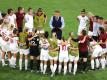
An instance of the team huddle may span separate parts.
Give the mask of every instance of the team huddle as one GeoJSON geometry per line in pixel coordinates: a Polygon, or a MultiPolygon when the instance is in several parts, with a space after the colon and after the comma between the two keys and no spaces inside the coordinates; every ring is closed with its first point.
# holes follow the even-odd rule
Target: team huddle
{"type": "Polygon", "coordinates": [[[20,71],[24,70],[33,72],[35,69],[41,73],[43,74],[47,74],[48,65],[50,66],[49,69],[52,72],[51,77],[53,77],[57,71],[59,74],[63,71],[64,76],[68,73],[73,73],[74,76],[78,70],[78,67],[83,74],[89,70],[87,67],[89,66],[88,63],[90,63],[90,71],[91,70],[94,70],[105,69],[105,68],[107,64],[107,21],[102,18],[104,17],[94,15],[90,12],[88,13],[83,9],[77,19],[79,23],[77,38],[75,38],[73,32],[68,33],[69,37],[70,38],[66,39],[62,35],[63,29],[65,25],[64,20],[65,19],[61,16],[60,11],[55,11],[54,17],[53,15],[49,23],[51,29],[51,34],[49,37],[49,32],[45,30],[45,26],[47,22],[47,15],[43,12],[42,8],[40,8],[35,12],[34,13],[32,8],[28,8],[28,13],[25,13],[23,7],[18,7],[18,12],[14,13],[13,9],[8,9],[7,13],[0,13],[0,60],[2,64],[2,67],[9,65],[9,67],[14,68],[18,67],[20,71]],[[19,64],[16,63],[18,62],[19,64]],[[23,68],[24,65],[24,69],[23,68]]]}

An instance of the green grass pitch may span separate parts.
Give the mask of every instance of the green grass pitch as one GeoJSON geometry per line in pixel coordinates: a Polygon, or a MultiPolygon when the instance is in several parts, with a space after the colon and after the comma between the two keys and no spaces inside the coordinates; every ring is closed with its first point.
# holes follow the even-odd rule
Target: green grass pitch
{"type": "MultiPolygon", "coordinates": [[[[46,13],[48,17],[48,21],[47,22],[46,27],[45,29],[49,31],[50,31],[50,28],[48,24],[49,24],[50,17],[53,15],[55,10],[60,10],[63,17],[64,17],[66,25],[64,29],[63,30],[63,35],[66,37],[68,37],[68,32],[73,31],[76,35],[78,24],[78,23],[76,19],[76,18],[79,14],[81,10],[85,8],[86,10],[91,12],[97,15],[103,16],[106,20],[107,16],[107,0],[0,0],[0,11],[4,12],[7,11],[8,8],[12,8],[16,10],[18,6],[20,6],[24,7],[27,12],[27,10],[28,7],[32,7],[34,10],[34,11],[38,9],[39,7],[43,8],[45,13],[46,13]]],[[[88,72],[87,74],[78,74],[78,72],[76,76],[70,75],[65,76],[61,75],[58,75],[52,78],[51,79],[50,75],[41,75],[36,73],[32,73],[23,71],[20,72],[18,69],[14,69],[16,70],[6,67],[2,68],[0,62],[0,80],[107,80],[107,69],[103,71],[88,72]]]]}

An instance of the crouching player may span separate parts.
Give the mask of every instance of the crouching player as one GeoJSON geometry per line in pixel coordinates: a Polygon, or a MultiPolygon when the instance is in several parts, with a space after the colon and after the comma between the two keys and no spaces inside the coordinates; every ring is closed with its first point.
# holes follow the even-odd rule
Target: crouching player
{"type": "Polygon", "coordinates": [[[48,38],[48,34],[49,35],[47,31],[46,33],[45,31],[44,36],[40,41],[41,50],[40,57],[40,62],[41,60],[40,65],[41,73],[46,74],[47,64],[48,59],[49,61],[49,54],[48,56],[49,49],[49,45],[50,45],[47,38],[48,38]]]}
{"type": "Polygon", "coordinates": [[[72,63],[74,63],[73,71],[73,75],[75,75],[77,71],[77,66],[79,58],[79,54],[78,47],[77,48],[75,44],[77,44],[73,42],[71,36],[72,38],[73,33],[72,32],[68,35],[70,36],[68,40],[69,45],[70,43],[69,52],[69,73],[71,73],[72,69],[72,63]]]}
{"type": "Polygon", "coordinates": [[[50,52],[49,52],[50,66],[51,72],[52,72],[51,76],[52,78],[55,74],[57,67],[58,54],[58,50],[54,51],[51,51],[54,49],[58,47],[58,43],[61,41],[57,39],[56,34],[57,33],[52,33],[52,38],[49,39],[50,47],[49,46],[50,52]]]}
{"type": "Polygon", "coordinates": [[[25,57],[25,70],[29,69],[28,68],[28,60],[29,48],[28,39],[28,35],[27,31],[28,33],[27,29],[24,29],[23,32],[22,31],[19,35],[19,40],[20,54],[19,65],[19,69],[22,70],[22,66],[23,54],[25,57]]]}

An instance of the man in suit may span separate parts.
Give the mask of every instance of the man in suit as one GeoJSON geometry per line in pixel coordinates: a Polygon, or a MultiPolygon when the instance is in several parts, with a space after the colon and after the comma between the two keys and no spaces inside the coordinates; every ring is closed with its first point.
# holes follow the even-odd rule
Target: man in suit
{"type": "Polygon", "coordinates": [[[52,31],[50,32],[55,33],[57,34],[57,38],[60,39],[62,38],[62,29],[64,28],[65,24],[64,19],[61,15],[60,11],[55,11],[54,17],[53,15],[51,18],[50,23],[49,23],[52,30],[52,31]]]}

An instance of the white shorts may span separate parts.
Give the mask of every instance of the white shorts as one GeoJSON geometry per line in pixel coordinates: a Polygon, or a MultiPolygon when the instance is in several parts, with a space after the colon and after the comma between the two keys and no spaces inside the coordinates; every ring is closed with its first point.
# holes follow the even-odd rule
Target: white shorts
{"type": "Polygon", "coordinates": [[[103,49],[99,46],[97,47],[93,50],[92,57],[97,57],[101,56],[102,50],[103,49]]]}
{"type": "Polygon", "coordinates": [[[69,55],[69,61],[74,62],[74,61],[78,61],[79,60],[79,56],[75,56],[69,55]]]}
{"type": "Polygon", "coordinates": [[[101,54],[102,55],[106,53],[107,49],[107,48],[103,48],[101,54]]]}
{"type": "Polygon", "coordinates": [[[68,52],[64,53],[65,52],[61,53],[63,52],[59,53],[59,62],[68,62],[69,60],[68,52]]]}
{"type": "Polygon", "coordinates": [[[15,53],[15,54],[19,52],[19,49],[17,48],[15,49],[10,49],[11,53],[15,53]]]}
{"type": "Polygon", "coordinates": [[[42,48],[40,56],[40,60],[47,61],[49,60],[48,50],[43,50],[42,48]]]}
{"type": "Polygon", "coordinates": [[[57,61],[58,60],[58,56],[55,57],[49,56],[49,59],[52,60],[57,61]]]}
{"type": "Polygon", "coordinates": [[[28,55],[29,53],[29,49],[20,49],[20,54],[28,55]]]}
{"type": "Polygon", "coordinates": [[[9,52],[10,50],[10,46],[8,45],[3,46],[2,44],[2,48],[1,46],[3,52],[9,52]]]}
{"type": "Polygon", "coordinates": [[[44,30],[42,28],[41,30],[37,30],[37,34],[43,34],[44,32],[44,30]]]}
{"type": "Polygon", "coordinates": [[[28,30],[28,32],[32,32],[33,28],[33,24],[25,23],[25,28],[29,29],[28,30]]]}
{"type": "Polygon", "coordinates": [[[14,46],[10,46],[10,49],[11,53],[18,53],[19,51],[19,50],[18,46],[12,45],[14,46]]]}

